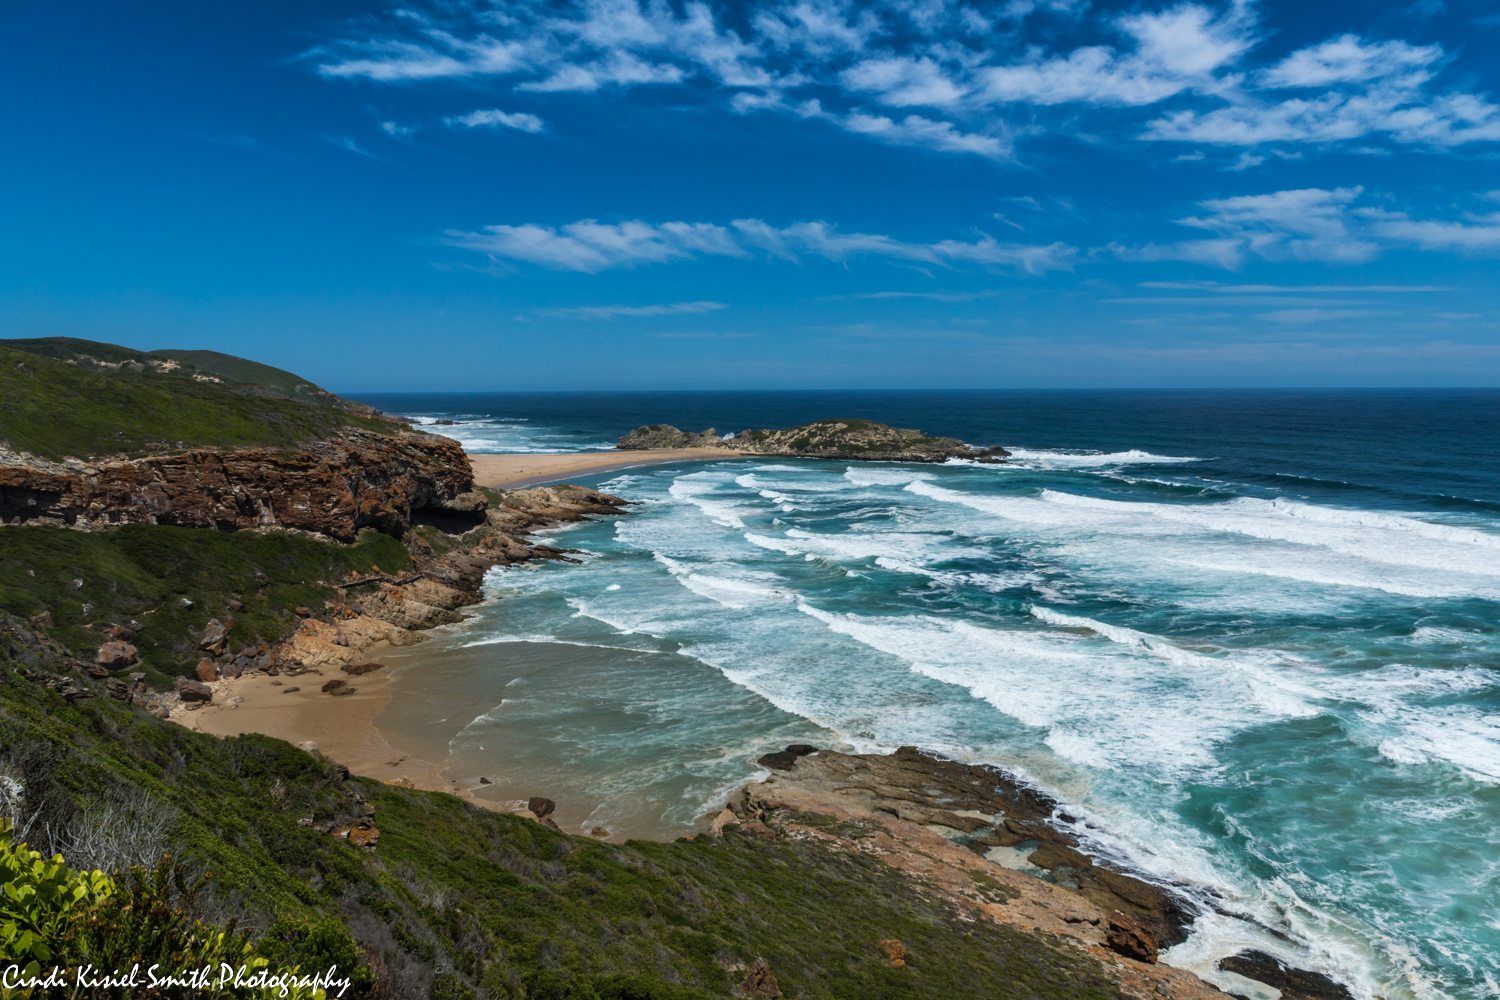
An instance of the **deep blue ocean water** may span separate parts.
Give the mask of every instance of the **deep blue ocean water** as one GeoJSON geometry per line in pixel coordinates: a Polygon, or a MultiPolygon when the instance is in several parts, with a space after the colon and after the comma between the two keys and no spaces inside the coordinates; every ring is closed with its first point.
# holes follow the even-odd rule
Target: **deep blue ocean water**
{"type": "Polygon", "coordinates": [[[451,769],[463,775],[560,763],[591,778],[590,824],[655,812],[666,823],[686,823],[755,771],[753,756],[792,737],[869,750],[911,743],[1012,768],[1065,801],[1085,837],[1135,869],[1191,886],[1207,908],[1192,939],[1167,957],[1213,978],[1215,960],[1252,946],[1334,974],[1364,997],[1492,997],[1500,986],[1500,391],[911,392],[414,395],[366,397],[388,411],[460,422],[443,428],[477,452],[598,449],[641,422],[730,431],[853,415],[1013,449],[1016,460],[1003,466],[742,460],[633,469],[594,482],[642,504],[630,517],[570,529],[564,542],[589,553],[583,564],[497,572],[491,579],[498,600],[442,642],[480,656],[472,704],[448,744],[451,769]]]}

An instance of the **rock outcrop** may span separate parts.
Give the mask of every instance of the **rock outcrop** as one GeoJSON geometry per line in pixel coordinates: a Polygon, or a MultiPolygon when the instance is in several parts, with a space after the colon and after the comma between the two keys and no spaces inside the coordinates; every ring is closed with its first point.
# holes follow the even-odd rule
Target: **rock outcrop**
{"type": "Polygon", "coordinates": [[[1193,912],[1189,904],[1172,892],[1097,862],[1080,848],[1079,840],[1052,821],[1059,805],[1044,794],[993,768],[959,762],[906,746],[889,755],[852,755],[795,745],[761,758],[761,763],[776,770],[772,777],[747,789],[748,804],[824,802],[856,814],[879,814],[944,831],[954,841],[980,854],[997,847],[1020,849],[1028,863],[1077,889],[1103,913],[1106,946],[1142,961],[1153,961],[1157,952],[1184,940],[1193,912]]]}
{"type": "MultiPolygon", "coordinates": [[[[343,599],[320,609],[300,609],[297,628],[286,641],[246,660],[243,667],[274,674],[333,669],[355,676],[381,667],[365,662],[365,651],[380,641],[401,647],[419,641],[423,631],[462,620],[458,609],[480,601],[484,576],[491,567],[542,559],[568,559],[568,551],[534,541],[527,536],[540,529],[621,511],[626,501],[589,488],[563,485],[510,491],[484,511],[484,522],[459,535],[449,537],[441,552],[419,533],[411,533],[406,540],[416,571],[401,576],[373,575],[346,582],[343,599]]],[[[353,690],[346,685],[331,692],[353,690]]]]}
{"type": "Polygon", "coordinates": [[[895,428],[865,419],[822,420],[784,430],[750,429],[722,439],[712,430],[693,434],[669,425],[651,425],[637,428],[619,439],[618,448],[631,450],[696,447],[714,447],[756,456],[798,457],[856,461],[939,462],[957,458],[983,462],[1001,462],[1009,453],[999,446],[976,448],[955,438],[930,436],[918,430],[895,428]]]}
{"type": "Polygon", "coordinates": [[[366,526],[399,535],[424,518],[473,525],[483,518],[484,498],[474,491],[472,470],[460,444],[446,437],[396,430],[390,433],[347,429],[324,441],[298,449],[195,449],[173,454],[99,462],[47,462],[12,453],[0,454],[0,524],[52,524],[86,528],[132,523],[172,525],[234,530],[280,527],[309,531],[342,541],[352,541],[366,526]]]}
{"type": "MultiPolygon", "coordinates": [[[[847,850],[869,854],[905,873],[924,891],[934,893],[983,918],[1074,942],[1099,956],[1110,955],[1122,971],[1119,983],[1126,995],[1207,1000],[1225,995],[1190,973],[1158,963],[1159,952],[1184,940],[1197,909],[1178,890],[1146,881],[1095,858],[1067,828],[1069,819],[1054,800],[998,769],[959,762],[909,746],[890,754],[847,754],[795,745],[759,758],[773,773],[764,780],[743,787],[709,825],[714,833],[733,823],[768,836],[836,841],[847,850]]],[[[1260,952],[1245,952],[1219,962],[1220,968],[1277,988],[1286,1000],[1350,1000],[1347,989],[1322,974],[1291,968],[1260,952]]],[[[897,943],[880,942],[894,961],[897,943]]]]}
{"type": "Polygon", "coordinates": [[[699,447],[719,447],[725,444],[713,428],[695,433],[683,431],[674,426],[666,424],[655,424],[636,428],[620,438],[617,446],[624,450],[675,449],[699,447]]]}

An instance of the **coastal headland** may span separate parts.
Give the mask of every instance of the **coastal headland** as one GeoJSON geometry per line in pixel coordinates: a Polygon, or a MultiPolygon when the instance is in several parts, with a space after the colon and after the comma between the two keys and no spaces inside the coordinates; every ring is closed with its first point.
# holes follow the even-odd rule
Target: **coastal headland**
{"type": "MultiPolygon", "coordinates": [[[[615,454],[470,458],[455,443],[333,396],[286,372],[207,352],[147,352],[55,338],[0,347],[0,388],[12,404],[0,424],[0,575],[6,582],[0,614],[0,738],[7,781],[36,803],[42,831],[90,826],[101,800],[126,817],[124,842],[154,828],[174,831],[131,855],[149,862],[167,845],[202,870],[219,871],[217,911],[262,927],[290,912],[331,925],[385,996],[472,995],[480,982],[497,995],[627,996],[674,1000],[715,996],[967,996],[1209,998],[1223,994],[1190,972],[1158,960],[1186,935],[1196,907],[1185,892],[1124,873],[1064,830],[1054,802],[999,770],[949,761],[914,748],[863,756],[797,745],[758,758],[769,777],[736,791],[693,832],[669,843],[619,843],[631,830],[560,831],[545,789],[499,813],[462,804],[439,762],[411,754],[377,723],[391,693],[382,651],[417,643],[434,628],[460,628],[491,567],[574,557],[536,533],[586,518],[631,516],[625,500],[576,485],[509,487],[655,462],[763,455],[885,461],[1001,460],[1004,452],[850,419],[644,449],[641,434],[615,454]],[[566,955],[535,945],[566,937],[566,955]]],[[[1284,1000],[1346,998],[1338,984],[1248,952],[1220,968],[1276,986],[1284,1000]]],[[[47,846],[73,852],[77,836],[47,846]]],[[[683,432],[656,426],[650,440],[683,432]]]]}

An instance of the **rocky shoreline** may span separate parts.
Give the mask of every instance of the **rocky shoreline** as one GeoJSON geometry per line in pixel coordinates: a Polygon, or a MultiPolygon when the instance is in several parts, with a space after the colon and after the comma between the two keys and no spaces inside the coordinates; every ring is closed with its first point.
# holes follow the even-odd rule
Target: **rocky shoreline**
{"type": "Polygon", "coordinates": [[[415,569],[399,575],[381,573],[356,576],[338,585],[344,596],[320,609],[298,608],[299,624],[287,639],[274,645],[261,642],[231,651],[232,620],[213,623],[203,638],[196,678],[179,678],[174,693],[157,699],[157,712],[191,711],[213,702],[225,682],[251,673],[292,676],[331,669],[350,674],[351,682],[336,678],[325,691],[336,696],[351,694],[368,652],[377,645],[404,646],[420,641],[424,631],[463,620],[459,609],[482,601],[483,576],[490,568],[536,560],[567,560],[569,552],[531,539],[537,531],[621,511],[627,501],[589,488],[565,485],[519,490],[499,495],[482,510],[482,523],[437,545],[427,536],[415,534],[406,539],[415,569]]]}
{"type": "MultiPolygon", "coordinates": [[[[1158,963],[1160,953],[1186,939],[1199,908],[1182,889],[1142,879],[1095,856],[1054,819],[1069,820],[1058,802],[996,767],[963,763],[910,746],[888,754],[850,754],[795,744],[758,759],[771,775],[741,787],[708,823],[711,834],[735,824],[771,836],[824,840],[846,850],[871,854],[907,874],[921,889],[941,896],[977,917],[1065,939],[1117,964],[1126,988],[1152,996],[1194,998],[1226,995],[1191,972],[1158,963]]],[[[1218,972],[1243,979],[1248,990],[1259,984],[1278,990],[1282,1000],[1353,1000],[1347,989],[1325,975],[1289,967],[1264,952],[1246,951],[1218,962],[1218,972]]]]}

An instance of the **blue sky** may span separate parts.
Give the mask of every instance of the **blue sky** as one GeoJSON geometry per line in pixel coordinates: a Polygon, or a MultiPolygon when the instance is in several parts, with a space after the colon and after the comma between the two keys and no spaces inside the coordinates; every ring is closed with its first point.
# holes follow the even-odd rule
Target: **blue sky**
{"type": "Polygon", "coordinates": [[[683,3],[679,0],[150,3],[136,5],[55,1],[8,3],[0,31],[0,336],[71,335],[145,346],[207,346],[294,368],[335,389],[1405,385],[1500,385],[1500,10],[1489,0],[1124,3],[1072,0],[683,3]]]}

